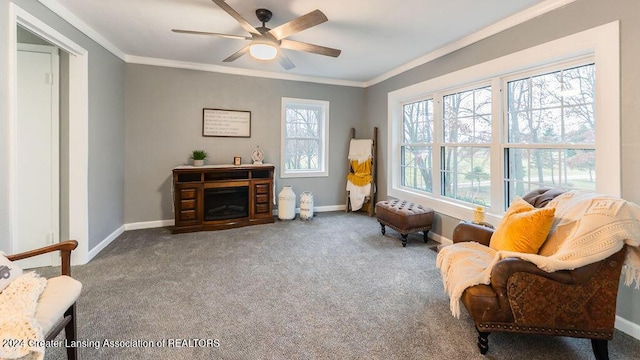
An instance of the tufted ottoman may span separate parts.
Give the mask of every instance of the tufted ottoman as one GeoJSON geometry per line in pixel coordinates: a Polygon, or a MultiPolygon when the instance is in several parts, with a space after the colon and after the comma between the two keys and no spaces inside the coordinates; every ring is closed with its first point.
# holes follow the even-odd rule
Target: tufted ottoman
{"type": "Polygon", "coordinates": [[[390,201],[381,201],[377,202],[375,207],[376,211],[376,216],[381,226],[381,231],[384,236],[385,232],[385,225],[390,227],[400,233],[402,237],[402,246],[406,247],[408,234],[414,232],[423,231],[423,237],[425,244],[428,240],[427,235],[432,226],[434,212],[432,209],[423,207],[412,202],[404,200],[392,200],[390,201]]]}

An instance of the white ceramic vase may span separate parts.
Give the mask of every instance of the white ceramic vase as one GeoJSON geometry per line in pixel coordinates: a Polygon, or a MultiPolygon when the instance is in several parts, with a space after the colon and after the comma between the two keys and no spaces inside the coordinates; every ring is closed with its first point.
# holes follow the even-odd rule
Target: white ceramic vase
{"type": "Polygon", "coordinates": [[[313,218],[314,212],[313,208],[314,204],[313,195],[311,192],[306,191],[301,193],[300,198],[300,218],[303,220],[309,220],[313,218]]]}
{"type": "Polygon", "coordinates": [[[204,160],[195,160],[194,158],[193,162],[193,166],[203,166],[204,164],[204,160]]]}
{"type": "Polygon", "coordinates": [[[291,220],[295,218],[296,195],[292,189],[291,185],[285,185],[281,191],[278,196],[278,218],[281,220],[291,220]]]}

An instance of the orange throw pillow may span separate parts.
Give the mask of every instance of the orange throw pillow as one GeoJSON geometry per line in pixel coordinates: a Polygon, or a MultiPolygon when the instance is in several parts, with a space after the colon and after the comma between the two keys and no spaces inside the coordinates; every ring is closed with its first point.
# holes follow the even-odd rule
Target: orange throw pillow
{"type": "Polygon", "coordinates": [[[498,251],[502,250],[526,253],[537,253],[539,249],[545,241],[553,223],[555,212],[555,208],[536,208],[527,202],[517,197],[510,206],[502,220],[491,237],[490,248],[498,251]]]}

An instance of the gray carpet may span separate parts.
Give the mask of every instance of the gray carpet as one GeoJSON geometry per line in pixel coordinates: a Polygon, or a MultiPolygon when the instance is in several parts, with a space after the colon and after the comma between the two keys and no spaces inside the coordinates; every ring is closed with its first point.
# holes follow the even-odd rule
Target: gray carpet
{"type": "MultiPolygon", "coordinates": [[[[83,292],[78,302],[79,338],[88,342],[78,350],[81,359],[483,359],[593,359],[589,340],[493,333],[490,337],[490,351],[486,357],[479,354],[473,323],[464,311],[460,319],[452,318],[435,261],[435,242],[423,243],[420,234],[410,235],[408,246],[403,248],[396,232],[390,229],[382,236],[377,221],[363,214],[319,213],[310,221],[295,220],[230,230],[174,235],[166,228],[126,231],[88,264],[72,268],[73,276],[83,283],[83,292]],[[141,341],[164,342],[165,347],[130,347],[141,341]],[[103,347],[105,339],[121,342],[122,347],[103,347]],[[204,339],[189,343],[170,339],[204,339]],[[184,347],[168,346],[171,341],[184,347]]],[[[632,359],[640,352],[640,341],[617,331],[609,346],[611,359],[632,359]]],[[[44,359],[65,359],[64,348],[49,348],[44,359]]],[[[57,269],[43,268],[38,271],[50,277],[57,269]]]]}

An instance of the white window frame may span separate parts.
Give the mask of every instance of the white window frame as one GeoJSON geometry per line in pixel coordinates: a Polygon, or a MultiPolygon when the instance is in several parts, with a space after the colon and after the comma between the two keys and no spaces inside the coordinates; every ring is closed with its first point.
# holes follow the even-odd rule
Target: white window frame
{"type": "MultiPolygon", "coordinates": [[[[550,149],[557,150],[576,149],[583,150],[581,149],[594,150],[597,155],[598,149],[597,142],[591,143],[546,143],[542,142],[536,143],[522,143],[510,142],[508,138],[509,136],[508,131],[509,123],[507,106],[503,106],[502,113],[503,119],[502,128],[506,130],[502,134],[501,153],[505,162],[504,156],[507,152],[507,149],[550,149]]],[[[542,67],[508,76],[502,77],[502,89],[506,89],[510,81],[518,80],[534,76],[546,74],[591,64],[594,62],[593,57],[589,56],[565,62],[561,62],[542,67]]],[[[507,91],[503,91],[501,100],[505,105],[507,102],[507,91]]],[[[507,175],[505,170],[502,182],[506,181],[507,175]]],[[[596,173],[596,184],[598,179],[596,173]]],[[[599,126],[597,132],[601,130],[599,126]]],[[[598,122],[596,115],[596,123],[598,122]]]]}
{"type": "Polygon", "coordinates": [[[323,177],[329,177],[329,125],[330,101],[282,97],[281,109],[281,171],[280,178],[323,177]],[[288,170],[285,168],[286,156],[285,152],[286,150],[286,109],[288,105],[317,106],[321,107],[323,112],[322,123],[320,127],[320,140],[319,166],[319,170],[306,170],[294,169],[288,170]]]}
{"type": "MultiPolygon", "coordinates": [[[[500,144],[503,138],[502,125],[504,115],[501,111],[502,96],[495,93],[502,88],[503,78],[514,74],[579,58],[591,57],[596,65],[595,75],[596,79],[596,111],[595,116],[597,124],[596,141],[596,192],[617,196],[621,196],[620,127],[620,57],[619,22],[615,21],[607,24],[571,35],[499,58],[394,91],[388,94],[388,129],[387,194],[392,197],[402,198],[433,208],[440,213],[460,219],[471,219],[473,212],[473,206],[440,196],[439,179],[434,179],[433,193],[429,194],[402,187],[400,183],[399,161],[400,151],[399,143],[402,129],[402,104],[412,99],[434,95],[450,89],[464,86],[488,80],[492,82],[493,96],[493,113],[498,115],[493,118],[493,135],[494,143],[500,144]]],[[[503,174],[504,154],[501,146],[493,146],[492,152],[491,179],[492,183],[491,198],[492,207],[487,210],[487,221],[497,224],[503,214],[504,192],[503,174]]],[[[434,159],[434,173],[439,175],[440,159],[438,155],[434,159]]],[[[436,123],[435,135],[437,139],[441,139],[441,124],[436,123]]]]}

